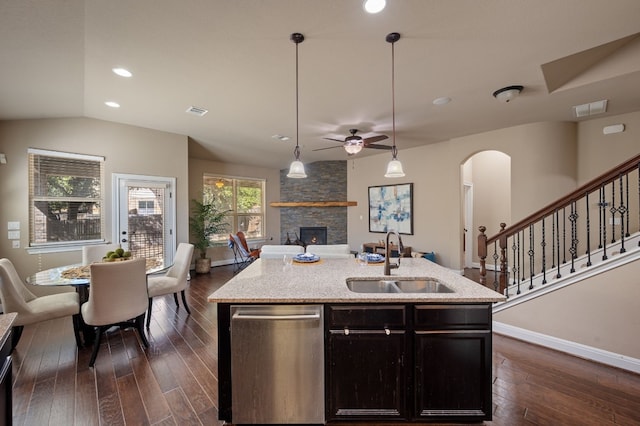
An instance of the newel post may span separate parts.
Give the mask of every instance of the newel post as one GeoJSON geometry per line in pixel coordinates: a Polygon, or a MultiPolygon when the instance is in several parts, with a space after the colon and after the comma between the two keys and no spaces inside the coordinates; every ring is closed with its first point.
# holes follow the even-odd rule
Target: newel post
{"type": "Polygon", "coordinates": [[[480,261],[480,284],[486,287],[486,267],[487,245],[487,237],[485,233],[487,227],[483,226],[479,226],[480,235],[478,235],[478,242],[477,246],[478,254],[480,261]]]}

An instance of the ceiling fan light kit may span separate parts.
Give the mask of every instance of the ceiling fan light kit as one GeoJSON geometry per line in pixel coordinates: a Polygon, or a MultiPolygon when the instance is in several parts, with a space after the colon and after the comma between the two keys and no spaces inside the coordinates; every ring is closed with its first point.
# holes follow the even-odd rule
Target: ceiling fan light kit
{"type": "Polygon", "coordinates": [[[386,0],[364,0],[363,5],[364,8],[366,12],[373,14],[378,13],[383,10],[386,6],[386,0]]]}
{"type": "Polygon", "coordinates": [[[395,32],[393,33],[389,33],[386,37],[386,41],[391,44],[392,58],[391,86],[392,90],[392,160],[388,163],[385,177],[390,178],[396,178],[405,176],[401,162],[397,158],[397,149],[395,141],[395,66],[394,44],[400,39],[400,34],[395,32]]]}
{"type": "Polygon", "coordinates": [[[514,85],[510,86],[504,87],[495,91],[492,95],[499,101],[507,103],[516,98],[520,94],[523,89],[523,85],[514,85]]]}
{"type": "Polygon", "coordinates": [[[294,154],[295,160],[291,163],[289,171],[287,175],[288,178],[306,178],[307,176],[304,168],[304,164],[300,161],[299,134],[299,109],[298,102],[299,104],[298,85],[298,45],[304,40],[304,36],[300,33],[292,33],[290,39],[296,44],[296,72],[295,70],[296,78],[296,145],[294,149],[294,154]]]}

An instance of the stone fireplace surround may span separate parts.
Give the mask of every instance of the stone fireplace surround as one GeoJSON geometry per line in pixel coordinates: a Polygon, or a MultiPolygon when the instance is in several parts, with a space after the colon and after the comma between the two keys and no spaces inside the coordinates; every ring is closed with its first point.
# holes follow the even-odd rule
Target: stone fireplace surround
{"type": "MultiPolygon", "coordinates": [[[[304,179],[293,179],[285,177],[289,170],[285,169],[280,171],[280,201],[289,202],[347,201],[347,161],[322,161],[306,164],[305,167],[308,177],[304,179]]],[[[297,238],[301,240],[300,228],[307,227],[311,228],[326,227],[326,244],[347,244],[347,207],[335,207],[279,207],[281,224],[279,244],[286,244],[288,234],[289,240],[293,243],[297,238]]]]}

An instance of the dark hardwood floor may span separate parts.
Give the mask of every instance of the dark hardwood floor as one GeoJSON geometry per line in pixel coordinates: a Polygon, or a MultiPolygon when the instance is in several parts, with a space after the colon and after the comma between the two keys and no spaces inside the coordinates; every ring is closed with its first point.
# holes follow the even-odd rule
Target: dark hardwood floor
{"type": "MultiPolygon", "coordinates": [[[[205,301],[208,295],[232,277],[232,267],[213,268],[210,274],[194,276],[186,294],[192,313],[189,317],[183,308],[176,310],[172,295],[155,299],[149,336],[150,348],[143,351],[133,330],[110,332],[99,353],[94,370],[88,367],[91,348],[76,349],[70,318],[49,321],[25,327],[22,339],[13,354],[14,360],[13,408],[15,425],[220,425],[217,417],[217,342],[215,305],[205,301]]],[[[640,425],[640,376],[504,337],[494,335],[493,387],[494,419],[486,425],[640,425]]]]}

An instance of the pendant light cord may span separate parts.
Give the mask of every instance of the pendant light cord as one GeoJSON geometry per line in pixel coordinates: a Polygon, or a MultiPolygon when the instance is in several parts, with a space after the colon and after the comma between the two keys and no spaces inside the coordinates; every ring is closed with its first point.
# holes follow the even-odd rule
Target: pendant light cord
{"type": "Polygon", "coordinates": [[[397,152],[396,144],[395,115],[395,51],[394,53],[395,42],[391,42],[392,50],[392,110],[392,129],[393,135],[392,158],[396,160],[397,152]]]}
{"type": "Polygon", "coordinates": [[[296,41],[296,100],[296,146],[294,150],[294,155],[296,160],[299,160],[299,142],[298,144],[299,138],[299,84],[298,69],[299,65],[298,54],[298,46],[299,42],[296,41]]]}

